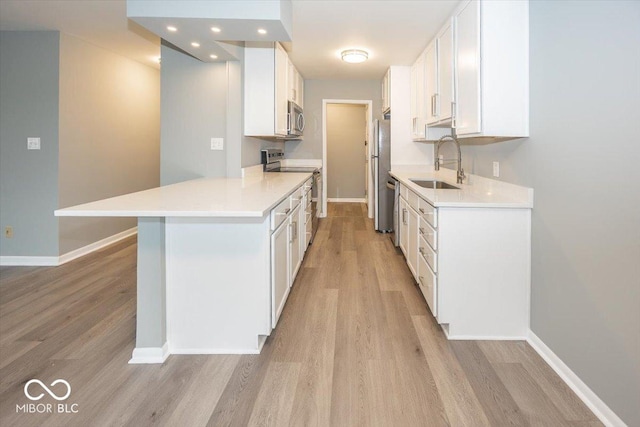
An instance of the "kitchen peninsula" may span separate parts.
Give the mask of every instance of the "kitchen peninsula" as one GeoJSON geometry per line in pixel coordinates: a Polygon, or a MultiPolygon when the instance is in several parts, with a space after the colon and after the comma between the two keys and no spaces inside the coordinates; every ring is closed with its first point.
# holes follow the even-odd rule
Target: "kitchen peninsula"
{"type": "Polygon", "coordinates": [[[309,240],[303,238],[309,214],[311,173],[254,173],[241,178],[203,178],[93,202],[55,211],[56,216],[138,217],[137,306],[136,344],[130,363],[162,363],[171,354],[259,353],[266,338],[275,326],[309,240]]]}

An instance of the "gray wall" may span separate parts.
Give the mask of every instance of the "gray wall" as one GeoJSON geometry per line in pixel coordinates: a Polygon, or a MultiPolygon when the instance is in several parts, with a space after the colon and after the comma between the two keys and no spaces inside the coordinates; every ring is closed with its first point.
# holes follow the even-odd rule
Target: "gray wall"
{"type": "Polygon", "coordinates": [[[373,119],[381,118],[381,80],[305,80],[304,89],[304,111],[306,122],[303,141],[288,141],[284,144],[287,158],[322,159],[322,99],[373,100],[373,119]]]}
{"type": "Polygon", "coordinates": [[[160,169],[161,185],[165,185],[202,177],[226,177],[227,166],[225,150],[219,151],[210,150],[210,138],[215,137],[225,137],[225,149],[227,144],[226,136],[227,116],[227,63],[204,63],[164,45],[161,49],[162,62],[161,67],[161,164],[160,169]]]}
{"type": "Polygon", "coordinates": [[[2,228],[0,256],[58,256],[58,221],[52,213],[58,206],[58,119],[59,32],[0,32],[0,221],[2,228]],[[27,137],[40,137],[42,149],[27,151],[27,137]],[[14,236],[11,240],[4,237],[4,229],[7,225],[14,227],[14,236]]]}
{"type": "MultiPolygon", "coordinates": [[[[63,33],[60,42],[59,181],[59,207],[65,207],[159,186],[160,79],[158,70],[123,57],[63,33]]],[[[136,218],[60,218],[60,255],[136,226],[136,218]]]]}
{"type": "Polygon", "coordinates": [[[530,3],[530,38],[531,138],[484,146],[470,146],[463,149],[464,166],[470,172],[491,177],[492,160],[501,161],[501,180],[533,187],[535,191],[532,231],[532,330],[601,398],[630,426],[640,426],[640,216],[640,2],[556,2],[536,1],[530,3]]]}
{"type": "Polygon", "coordinates": [[[355,104],[327,104],[327,198],[365,198],[365,147],[364,142],[366,138],[366,106],[355,104]]]}

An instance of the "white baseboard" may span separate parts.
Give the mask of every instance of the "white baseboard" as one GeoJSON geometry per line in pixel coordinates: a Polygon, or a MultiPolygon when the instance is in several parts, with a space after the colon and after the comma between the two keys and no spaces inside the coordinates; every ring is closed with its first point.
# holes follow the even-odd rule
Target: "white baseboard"
{"type": "Polygon", "coordinates": [[[165,344],[161,347],[154,347],[134,348],[131,358],[128,363],[131,364],[160,364],[164,363],[170,354],[168,349],[168,345],[165,341],[165,344]]]}
{"type": "Polygon", "coordinates": [[[0,266],[59,266],[59,257],[55,256],[0,256],[0,266]]]}
{"type": "Polygon", "coordinates": [[[527,341],[531,346],[576,394],[585,404],[599,419],[606,427],[626,427],[626,424],[574,373],[545,343],[530,330],[527,341]]]}
{"type": "Polygon", "coordinates": [[[365,203],[367,199],[361,198],[327,198],[328,203],[329,202],[340,203],[365,203]]]}
{"type": "Polygon", "coordinates": [[[60,256],[0,256],[0,266],[58,266],[117,242],[137,233],[137,226],[85,246],[69,252],[60,256]]]}
{"type": "Polygon", "coordinates": [[[137,233],[137,227],[133,227],[129,229],[90,244],[67,253],[60,256],[58,265],[61,265],[85,255],[117,242],[133,235],[137,233]]]}

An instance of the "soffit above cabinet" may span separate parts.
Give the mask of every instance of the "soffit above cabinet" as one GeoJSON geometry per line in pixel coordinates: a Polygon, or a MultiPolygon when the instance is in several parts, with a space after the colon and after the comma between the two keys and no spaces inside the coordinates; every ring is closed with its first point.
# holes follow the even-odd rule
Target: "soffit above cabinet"
{"type": "Polygon", "coordinates": [[[240,1],[234,0],[194,1],[136,0],[127,0],[127,17],[203,62],[237,60],[240,51],[237,47],[246,41],[257,42],[291,41],[292,27],[292,8],[290,0],[252,0],[240,1]],[[173,27],[176,31],[170,31],[166,27],[173,27]],[[212,27],[219,29],[218,33],[213,31],[212,27]],[[267,31],[259,34],[258,29],[267,31]]]}

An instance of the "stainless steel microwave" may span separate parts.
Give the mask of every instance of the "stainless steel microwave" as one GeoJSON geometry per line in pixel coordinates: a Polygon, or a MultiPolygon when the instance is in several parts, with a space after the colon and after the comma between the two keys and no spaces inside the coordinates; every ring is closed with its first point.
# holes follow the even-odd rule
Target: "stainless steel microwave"
{"type": "Polygon", "coordinates": [[[287,138],[298,137],[302,137],[305,125],[305,121],[302,108],[292,101],[288,101],[287,128],[287,138]]]}

